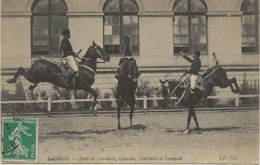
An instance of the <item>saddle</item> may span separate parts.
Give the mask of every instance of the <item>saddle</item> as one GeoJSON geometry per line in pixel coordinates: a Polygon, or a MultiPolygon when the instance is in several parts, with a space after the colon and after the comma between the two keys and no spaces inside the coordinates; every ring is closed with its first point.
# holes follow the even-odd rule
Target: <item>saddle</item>
{"type": "MultiPolygon", "coordinates": [[[[184,100],[188,100],[188,97],[193,97],[188,94],[191,93],[190,88],[189,90],[190,86],[190,79],[188,75],[188,77],[184,77],[186,78],[182,81],[182,85],[179,87],[184,88],[185,88],[185,89],[182,94],[178,101],[177,101],[176,105],[178,105],[184,98],[184,100]]],[[[204,84],[203,81],[202,76],[198,76],[197,81],[196,79],[196,84],[195,89],[197,89],[201,91],[202,91],[206,88],[204,88],[204,84]]]]}
{"type": "Polygon", "coordinates": [[[59,66],[62,72],[63,76],[68,76],[72,74],[73,72],[72,68],[69,66],[66,60],[62,60],[62,61],[59,66]]]}
{"type": "MultiPolygon", "coordinates": [[[[204,86],[203,80],[202,76],[199,75],[196,81],[196,87],[194,88],[200,89],[198,90],[203,91],[205,89],[204,86]]],[[[190,77],[186,78],[185,82],[188,87],[190,87],[190,78],[188,78],[190,77]]]]}
{"type": "MultiPolygon", "coordinates": [[[[69,76],[73,73],[74,73],[72,69],[68,64],[66,60],[63,60],[60,64],[59,66],[62,72],[63,76],[69,76]]],[[[83,65],[78,65],[79,69],[79,72],[87,76],[91,75],[89,74],[94,74],[95,76],[96,72],[94,70],[87,66],[83,65]]]]}

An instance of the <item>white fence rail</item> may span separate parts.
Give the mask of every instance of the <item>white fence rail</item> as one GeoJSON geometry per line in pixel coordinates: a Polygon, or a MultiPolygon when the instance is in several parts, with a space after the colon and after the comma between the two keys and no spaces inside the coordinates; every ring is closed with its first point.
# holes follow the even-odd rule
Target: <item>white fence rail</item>
{"type": "MultiPolygon", "coordinates": [[[[1,101],[1,104],[18,104],[27,103],[25,104],[32,103],[47,103],[47,108],[48,116],[51,117],[51,105],[52,103],[56,103],[75,102],[90,102],[94,100],[92,99],[80,99],[62,100],[52,100],[51,97],[48,97],[48,100],[40,100],[14,101],[1,101]]],[[[257,95],[244,95],[234,94],[234,95],[216,96],[210,96],[206,98],[209,99],[213,99],[230,98],[234,98],[235,100],[235,106],[236,110],[238,110],[240,105],[240,103],[239,99],[242,98],[254,98],[258,97],[259,99],[259,94],[257,95]]],[[[145,96],[141,98],[136,98],[136,100],[144,101],[143,102],[143,108],[145,114],[147,111],[147,101],[150,100],[162,100],[165,98],[161,97],[149,97],[145,96]]],[[[116,99],[114,98],[109,98],[105,99],[98,99],[96,100],[100,102],[107,101],[116,101],[116,99]]],[[[175,100],[178,98],[174,97],[170,97],[171,100],[175,100]]],[[[95,109],[94,111],[96,111],[96,107],[95,109]]],[[[95,112],[93,113],[95,116],[95,112]]]]}

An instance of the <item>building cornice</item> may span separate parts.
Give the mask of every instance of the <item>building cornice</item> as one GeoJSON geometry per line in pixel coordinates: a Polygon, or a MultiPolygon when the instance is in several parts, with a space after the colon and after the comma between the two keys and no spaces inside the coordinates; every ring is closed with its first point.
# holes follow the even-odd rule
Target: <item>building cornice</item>
{"type": "Polygon", "coordinates": [[[174,15],[174,13],[172,12],[138,12],[139,17],[140,16],[147,17],[173,17],[174,15]]]}
{"type": "Polygon", "coordinates": [[[218,17],[229,17],[242,16],[243,12],[239,11],[209,11],[208,13],[207,11],[207,16],[218,17]]]}
{"type": "Polygon", "coordinates": [[[68,11],[67,16],[72,17],[89,16],[102,16],[105,14],[102,12],[69,12],[68,11]]]}
{"type": "Polygon", "coordinates": [[[1,12],[1,17],[31,17],[32,13],[30,12],[1,12]]]}

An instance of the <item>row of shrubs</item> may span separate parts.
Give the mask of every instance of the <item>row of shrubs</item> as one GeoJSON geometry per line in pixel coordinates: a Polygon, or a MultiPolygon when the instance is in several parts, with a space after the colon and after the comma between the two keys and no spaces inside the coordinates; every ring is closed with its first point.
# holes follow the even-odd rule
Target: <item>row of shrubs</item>
{"type": "MultiPolygon", "coordinates": [[[[9,89],[2,88],[1,93],[1,101],[24,100],[48,100],[48,94],[45,90],[31,91],[25,91],[23,87],[22,82],[17,82],[15,86],[15,90],[13,94],[9,89]]],[[[51,92],[49,93],[51,98],[54,100],[68,100],[73,97],[76,99],[90,99],[92,98],[91,94],[90,94],[85,91],[73,91],[56,87],[57,86],[53,86],[51,92]]],[[[161,87],[152,85],[148,80],[141,80],[138,85],[136,92],[136,98],[145,96],[150,97],[161,97],[161,87]]],[[[52,109],[57,111],[62,110],[67,110],[75,108],[80,109],[85,109],[90,107],[91,102],[76,102],[75,104],[67,102],[65,103],[52,103],[52,109]]],[[[12,108],[17,110],[30,111],[34,110],[37,111],[47,111],[47,103],[25,103],[23,104],[11,104],[12,108]]],[[[175,100],[147,100],[147,106],[150,110],[152,108],[161,109],[168,109],[175,108],[175,100]]],[[[259,81],[246,81],[246,75],[244,75],[243,82],[240,87],[244,94],[259,94],[259,81]]],[[[99,98],[115,98],[117,90],[116,89],[116,83],[115,86],[111,88],[111,90],[101,94],[101,92],[98,88],[94,89],[98,92],[99,98]]],[[[206,99],[198,106],[203,107],[213,107],[218,106],[219,99],[206,99]]],[[[103,101],[99,103],[99,109],[111,109],[116,108],[116,104],[111,101],[103,101]]],[[[258,98],[241,98],[241,104],[259,104],[258,98]]],[[[136,101],[136,108],[143,108],[143,101],[136,101]]],[[[2,111],[8,110],[10,109],[10,105],[2,104],[2,111]]],[[[228,101],[229,105],[234,106],[234,98],[228,101]]],[[[211,95],[217,95],[217,92],[214,90],[211,95]]]]}

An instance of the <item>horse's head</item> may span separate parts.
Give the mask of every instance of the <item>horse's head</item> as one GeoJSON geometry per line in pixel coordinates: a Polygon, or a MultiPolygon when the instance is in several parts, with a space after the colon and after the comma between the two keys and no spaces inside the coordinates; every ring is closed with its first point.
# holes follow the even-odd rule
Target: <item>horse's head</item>
{"type": "Polygon", "coordinates": [[[160,84],[161,82],[162,92],[162,96],[165,98],[169,97],[173,95],[177,95],[175,96],[179,95],[181,88],[177,87],[179,88],[176,88],[180,82],[175,80],[168,80],[162,81],[164,80],[159,79],[160,84]],[[172,93],[173,91],[174,89],[174,93],[172,93]]]}
{"type": "Polygon", "coordinates": [[[93,41],[93,45],[90,46],[87,51],[83,58],[84,60],[84,58],[87,59],[94,60],[98,59],[98,58],[102,60],[102,62],[108,62],[110,61],[110,57],[108,53],[107,53],[98,45],[93,41]]]}

